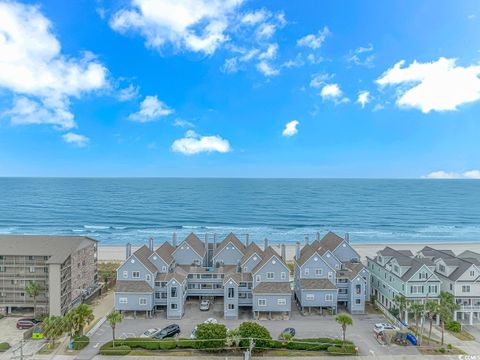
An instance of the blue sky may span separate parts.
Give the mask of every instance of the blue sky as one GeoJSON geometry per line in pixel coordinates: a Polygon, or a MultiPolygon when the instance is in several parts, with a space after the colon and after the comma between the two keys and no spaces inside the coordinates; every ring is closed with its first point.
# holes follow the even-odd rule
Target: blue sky
{"type": "Polygon", "coordinates": [[[0,2],[0,176],[153,176],[296,177],[480,178],[480,6],[478,1],[439,2],[435,1],[241,1],[172,0],[100,1],[46,1],[0,2]]]}

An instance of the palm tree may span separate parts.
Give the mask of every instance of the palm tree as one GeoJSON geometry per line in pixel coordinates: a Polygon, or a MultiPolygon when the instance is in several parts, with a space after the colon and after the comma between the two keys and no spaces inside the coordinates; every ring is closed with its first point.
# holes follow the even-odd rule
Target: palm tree
{"type": "Polygon", "coordinates": [[[439,297],[439,306],[438,313],[440,316],[441,328],[442,332],[441,341],[441,345],[445,344],[444,343],[444,338],[445,324],[452,320],[454,311],[459,309],[460,307],[455,301],[453,294],[441,291],[439,297]]]}
{"type": "Polygon", "coordinates": [[[395,295],[393,298],[393,302],[395,303],[399,310],[400,319],[403,323],[404,321],[404,317],[405,311],[407,308],[408,307],[408,303],[406,297],[403,295],[395,295]]]}
{"type": "Polygon", "coordinates": [[[432,328],[433,324],[433,320],[436,315],[438,315],[439,306],[437,302],[432,300],[430,300],[426,302],[425,307],[427,312],[427,316],[429,320],[429,325],[428,342],[430,342],[432,328]]]}
{"type": "MultiPolygon", "coordinates": [[[[347,326],[354,324],[352,318],[347,314],[343,313],[338,315],[337,315],[335,319],[337,323],[339,323],[340,324],[342,329],[343,340],[345,343],[346,336],[346,332],[347,326]]],[[[345,344],[341,345],[344,346],[344,345],[345,344]]]]}
{"type": "Polygon", "coordinates": [[[36,317],[36,301],[37,297],[40,293],[41,289],[40,285],[36,282],[30,280],[25,286],[24,290],[29,296],[33,297],[34,307],[34,317],[36,317]]]}
{"type": "Polygon", "coordinates": [[[65,317],[59,316],[50,316],[45,318],[41,324],[41,328],[42,332],[47,339],[51,341],[51,346],[54,347],[55,343],[55,339],[61,337],[67,330],[67,324],[68,322],[65,317]]]}
{"type": "Polygon", "coordinates": [[[122,321],[123,320],[123,316],[120,312],[113,310],[113,311],[109,313],[106,317],[106,318],[110,325],[112,329],[112,347],[115,347],[115,331],[116,325],[122,321]]]}
{"type": "Polygon", "coordinates": [[[413,313],[415,322],[415,332],[418,337],[419,331],[419,325],[418,320],[420,315],[422,314],[424,307],[423,305],[419,303],[411,302],[409,308],[409,310],[413,313]]]}
{"type": "Polygon", "coordinates": [[[82,304],[77,307],[69,311],[66,316],[70,321],[72,326],[73,334],[76,336],[82,336],[84,327],[94,319],[93,311],[92,311],[91,307],[86,304],[82,304]]]}

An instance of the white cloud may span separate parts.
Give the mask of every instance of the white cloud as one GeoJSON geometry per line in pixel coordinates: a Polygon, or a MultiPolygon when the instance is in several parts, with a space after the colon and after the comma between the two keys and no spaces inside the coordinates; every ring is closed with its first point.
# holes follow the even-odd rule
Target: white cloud
{"type": "Polygon", "coordinates": [[[142,123],[154,121],[162,117],[172,114],[174,110],[170,108],[162,101],[158,100],[157,96],[146,96],[144,100],[140,103],[140,109],[138,112],[130,114],[129,118],[130,120],[142,123]]]}
{"type": "Polygon", "coordinates": [[[373,109],[374,112],[380,111],[384,109],[385,107],[384,105],[380,104],[375,104],[374,108],[373,109]]]}
{"type": "Polygon", "coordinates": [[[334,77],[334,75],[333,74],[323,73],[316,73],[318,74],[313,74],[310,82],[310,86],[314,88],[319,88],[323,86],[326,82],[334,77]]]}
{"type": "Polygon", "coordinates": [[[132,0],[130,6],[116,12],[110,21],[110,25],[113,29],[122,33],[129,31],[137,31],[145,38],[147,47],[160,49],[166,45],[171,45],[177,49],[213,54],[217,48],[229,39],[226,31],[236,11],[243,2],[242,0],[165,0],[161,1],[149,0],[132,0]]]}
{"type": "Polygon", "coordinates": [[[11,110],[3,113],[3,115],[10,116],[13,124],[49,124],[61,129],[70,129],[76,126],[73,115],[70,111],[70,97],[78,98],[85,93],[101,89],[107,86],[107,69],[97,60],[93,54],[87,52],[80,58],[67,57],[61,53],[61,45],[52,30],[52,24],[39,10],[37,6],[28,5],[12,2],[1,2],[0,7],[0,87],[9,91],[18,96],[11,110]]]}
{"type": "Polygon", "coordinates": [[[279,74],[279,70],[275,68],[270,64],[264,61],[261,61],[261,62],[257,64],[257,69],[263,74],[268,77],[270,77],[275,76],[279,74]]]}
{"type": "Polygon", "coordinates": [[[439,171],[432,172],[425,176],[423,176],[423,178],[430,179],[480,179],[480,170],[469,170],[462,173],[450,172],[449,172],[441,170],[439,171]]]}
{"type": "Polygon", "coordinates": [[[297,126],[299,125],[299,121],[295,120],[292,120],[286,124],[284,129],[282,133],[283,136],[288,137],[292,136],[298,133],[298,131],[297,126]]]}
{"type": "Polygon", "coordinates": [[[265,23],[260,26],[259,27],[256,32],[256,36],[261,39],[270,39],[275,33],[277,29],[276,25],[275,25],[271,23],[265,23]]]}
{"type": "Polygon", "coordinates": [[[275,44],[269,44],[266,50],[266,51],[263,52],[257,57],[261,60],[268,60],[276,58],[278,49],[278,44],[274,43],[275,44]]]}
{"type": "Polygon", "coordinates": [[[181,153],[187,155],[192,155],[204,152],[213,152],[226,153],[231,151],[231,147],[229,141],[218,136],[203,136],[199,135],[190,129],[185,135],[185,137],[174,141],[171,147],[172,151],[181,153]]]}
{"type": "Polygon", "coordinates": [[[363,66],[370,68],[374,66],[373,62],[375,58],[375,55],[371,53],[374,49],[372,44],[367,45],[369,46],[364,47],[360,47],[354,50],[351,50],[346,57],[347,62],[352,63],[356,65],[363,66]]]}
{"type": "Polygon", "coordinates": [[[119,101],[129,101],[134,99],[138,97],[139,95],[139,87],[132,84],[129,84],[129,86],[125,88],[119,90],[118,97],[119,101]]]}
{"type": "Polygon", "coordinates": [[[303,46],[308,47],[312,49],[316,49],[320,48],[322,44],[325,40],[327,36],[331,34],[327,26],[326,25],[323,29],[318,31],[318,34],[309,34],[301,38],[297,41],[297,45],[299,46],[303,46]]]}
{"type": "Polygon", "coordinates": [[[268,16],[268,12],[264,9],[259,9],[261,10],[257,10],[244,14],[240,21],[244,24],[251,25],[255,25],[264,21],[268,16]]]}
{"type": "Polygon", "coordinates": [[[66,133],[67,134],[62,135],[63,140],[67,143],[74,145],[78,147],[84,147],[89,144],[90,139],[86,136],[70,132],[66,133]]]}
{"type": "Polygon", "coordinates": [[[321,90],[320,95],[321,96],[323,100],[332,100],[335,104],[339,104],[346,103],[350,101],[347,97],[343,96],[343,92],[338,84],[334,83],[334,84],[325,84],[321,90]]]}
{"type": "Polygon", "coordinates": [[[384,86],[388,85],[399,86],[397,94],[396,104],[400,107],[416,108],[425,113],[432,111],[450,111],[457,110],[459,106],[480,100],[480,65],[472,65],[465,67],[461,66],[457,66],[455,59],[449,59],[441,57],[437,61],[426,63],[419,63],[416,61],[404,68],[405,61],[403,60],[395,64],[392,68],[387,70],[380,78],[376,80],[377,84],[384,86]]]}
{"type": "Polygon", "coordinates": [[[188,127],[192,128],[196,126],[195,125],[187,120],[181,119],[178,118],[177,120],[176,118],[173,124],[174,126],[179,127],[188,128],[188,127]]]}
{"type": "Polygon", "coordinates": [[[364,108],[366,104],[370,102],[370,92],[365,90],[361,91],[360,91],[358,95],[357,102],[358,103],[360,104],[362,108],[364,108]]]}

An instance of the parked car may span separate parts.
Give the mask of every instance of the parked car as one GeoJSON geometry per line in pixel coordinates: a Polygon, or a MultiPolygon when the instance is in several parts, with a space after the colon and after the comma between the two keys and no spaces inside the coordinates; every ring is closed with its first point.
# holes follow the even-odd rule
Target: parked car
{"type": "Polygon", "coordinates": [[[158,328],[152,328],[147,330],[141,335],[139,336],[142,338],[152,338],[156,333],[160,331],[160,329],[158,328]]]}
{"type": "Polygon", "coordinates": [[[376,333],[378,333],[386,331],[397,331],[400,329],[394,325],[386,323],[378,323],[374,325],[374,327],[373,331],[376,333]]]}
{"type": "MultiPolygon", "coordinates": [[[[219,322],[214,318],[209,318],[202,323],[206,324],[216,324],[219,322]]],[[[196,333],[198,326],[195,326],[190,336],[191,339],[195,339],[196,337],[196,333]]]]}
{"type": "Polygon", "coordinates": [[[38,319],[26,318],[21,318],[23,319],[19,319],[16,324],[16,328],[20,330],[28,329],[34,327],[40,323],[42,321],[36,320],[38,319]]]}
{"type": "Polygon", "coordinates": [[[175,324],[171,324],[156,333],[152,336],[152,338],[157,339],[163,339],[168,337],[172,337],[180,333],[180,329],[179,325],[175,324]]]}
{"type": "Polygon", "coordinates": [[[288,327],[283,330],[279,337],[281,339],[285,338],[285,336],[289,336],[294,337],[296,333],[295,329],[291,327],[288,327]]]}
{"type": "Polygon", "coordinates": [[[200,311],[208,311],[210,307],[210,303],[211,304],[210,300],[202,300],[200,304],[200,311]]]}

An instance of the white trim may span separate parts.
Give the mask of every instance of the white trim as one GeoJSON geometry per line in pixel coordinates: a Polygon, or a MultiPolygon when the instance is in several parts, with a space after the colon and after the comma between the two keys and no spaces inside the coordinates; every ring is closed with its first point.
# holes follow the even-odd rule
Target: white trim
{"type": "Polygon", "coordinates": [[[140,297],[139,300],[139,305],[142,306],[147,306],[148,302],[148,299],[145,297],[140,297]],[[144,301],[144,303],[141,302],[144,301]]]}
{"type": "MultiPolygon", "coordinates": [[[[288,271],[289,271],[289,269],[287,265],[282,261],[280,259],[276,254],[273,254],[258,270],[253,273],[254,275],[260,271],[263,267],[270,263],[273,257],[275,257],[280,264],[288,271]]],[[[263,262],[263,259],[262,260],[263,262]]]]}
{"type": "Polygon", "coordinates": [[[283,306],[287,305],[287,299],[283,298],[278,298],[277,301],[277,305],[283,306]]]}
{"type": "Polygon", "coordinates": [[[259,298],[257,301],[257,305],[260,307],[266,307],[267,305],[267,303],[266,298],[259,298]],[[261,301],[265,304],[260,304],[260,302],[261,301]]]}
{"type": "Polygon", "coordinates": [[[118,303],[123,305],[128,304],[128,298],[126,297],[119,297],[118,299],[118,303]]]}
{"type": "MultiPolygon", "coordinates": [[[[186,243],[186,240],[185,238],[176,248],[172,253],[172,258],[173,256],[173,254],[177,252],[177,250],[181,249],[182,244],[184,244],[185,242],[189,249],[190,249],[203,260],[204,257],[207,253],[203,256],[200,255],[190,244],[186,243]]],[[[201,241],[200,239],[197,240],[201,241]]],[[[207,249],[206,250],[207,252],[207,249]]]]}
{"type": "Polygon", "coordinates": [[[232,245],[235,249],[235,250],[241,254],[243,254],[241,250],[238,249],[232,241],[229,241],[217,254],[212,257],[212,261],[213,260],[218,256],[230,245],[232,245]]]}
{"type": "Polygon", "coordinates": [[[250,260],[253,256],[257,256],[260,260],[261,261],[262,261],[262,257],[260,256],[255,252],[253,253],[251,253],[253,254],[248,257],[250,258],[247,258],[242,264],[241,262],[241,266],[242,266],[250,260]]]}

